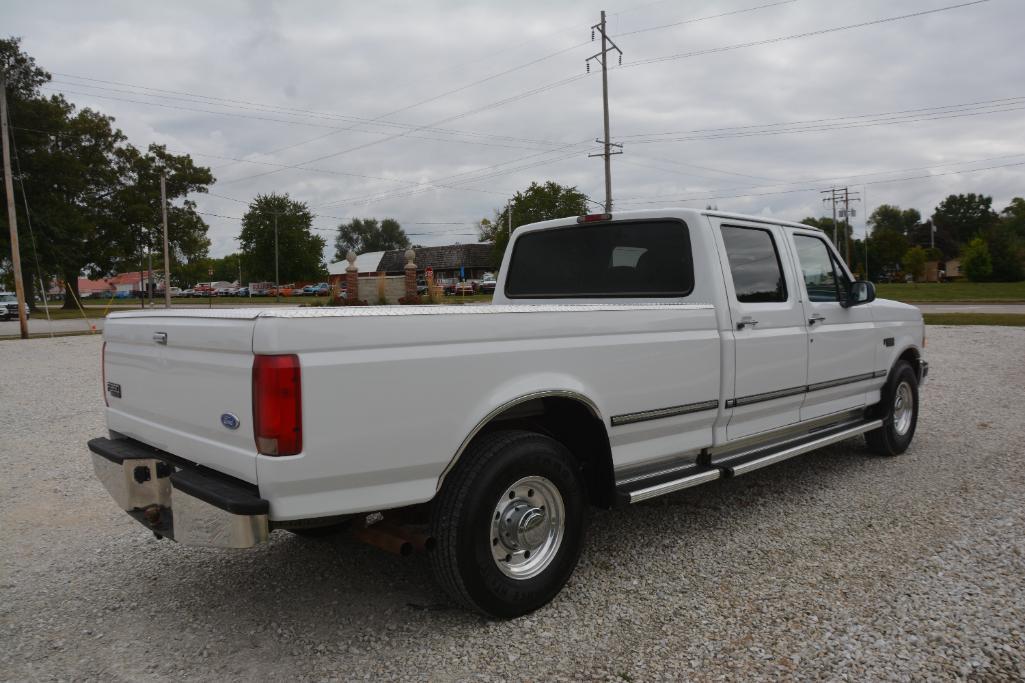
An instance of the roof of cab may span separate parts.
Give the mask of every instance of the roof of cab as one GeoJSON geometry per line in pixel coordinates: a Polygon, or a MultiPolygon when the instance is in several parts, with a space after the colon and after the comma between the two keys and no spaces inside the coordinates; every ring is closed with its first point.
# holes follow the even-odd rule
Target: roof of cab
{"type": "MultiPolygon", "coordinates": [[[[612,221],[627,219],[643,219],[676,218],[704,216],[779,225],[790,227],[821,231],[817,227],[795,222],[761,216],[749,215],[711,210],[706,210],[678,207],[668,207],[660,209],[650,209],[626,211],[612,211],[612,221]]],[[[515,229],[514,233],[548,229],[576,225],[579,217],[573,216],[519,226],[515,229]]]]}

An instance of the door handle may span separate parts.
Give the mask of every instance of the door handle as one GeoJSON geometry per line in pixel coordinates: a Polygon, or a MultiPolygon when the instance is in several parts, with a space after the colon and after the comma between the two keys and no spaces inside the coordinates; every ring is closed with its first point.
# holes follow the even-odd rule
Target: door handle
{"type": "Polygon", "coordinates": [[[746,316],[737,323],[737,329],[740,330],[744,329],[746,327],[754,327],[758,325],[759,321],[753,319],[749,316],[746,316]]]}
{"type": "Polygon", "coordinates": [[[817,322],[822,322],[826,320],[825,316],[818,314],[814,314],[808,318],[808,325],[813,325],[817,322]]]}

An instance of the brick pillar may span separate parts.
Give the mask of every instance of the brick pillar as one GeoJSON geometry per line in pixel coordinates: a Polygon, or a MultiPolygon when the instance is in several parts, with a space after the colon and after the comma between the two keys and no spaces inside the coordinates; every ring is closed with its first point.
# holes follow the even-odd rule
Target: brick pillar
{"type": "Polygon", "coordinates": [[[356,260],[356,254],[350,249],[346,257],[349,264],[346,269],[346,281],[347,287],[346,304],[355,304],[359,302],[358,268],[355,264],[356,260]]]}
{"type": "Polygon", "coordinates": [[[412,249],[406,249],[405,254],[406,261],[405,268],[405,301],[410,303],[418,301],[418,296],[416,278],[417,268],[414,261],[416,252],[412,249]]]}

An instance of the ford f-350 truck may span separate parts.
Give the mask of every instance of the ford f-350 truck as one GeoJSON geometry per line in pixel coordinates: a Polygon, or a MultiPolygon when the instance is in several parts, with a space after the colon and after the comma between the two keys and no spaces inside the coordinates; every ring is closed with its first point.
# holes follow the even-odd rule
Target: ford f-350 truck
{"type": "Polygon", "coordinates": [[[184,544],[242,548],[262,543],[277,528],[308,536],[348,524],[379,547],[411,539],[428,552],[437,580],[456,602],[494,616],[513,617],[543,606],[560,591],[573,570],[584,541],[588,507],[630,504],[744,473],[862,434],[873,452],[891,456],[905,452],[914,436],[919,406],[918,388],[927,375],[922,314],[912,306],[876,298],[873,284],[855,280],[823,232],[807,225],[714,211],[661,210],[574,217],[518,227],[504,256],[492,305],[148,310],[111,314],[104,328],[103,381],[109,435],[89,442],[96,474],[121,508],[155,533],[184,544]],[[401,526],[409,511],[424,527],[401,526]]]}

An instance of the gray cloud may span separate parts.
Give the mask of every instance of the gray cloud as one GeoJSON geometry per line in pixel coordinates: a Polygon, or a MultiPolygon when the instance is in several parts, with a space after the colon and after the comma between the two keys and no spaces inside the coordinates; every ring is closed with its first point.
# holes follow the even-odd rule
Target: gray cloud
{"type": "MultiPolygon", "coordinates": [[[[109,112],[136,145],[159,142],[216,168],[215,193],[246,201],[259,192],[284,191],[318,209],[317,228],[333,228],[339,220],[325,216],[394,216],[424,245],[473,240],[473,224],[531,181],[550,179],[577,186],[597,200],[603,196],[601,161],[587,157],[588,145],[538,154],[601,135],[600,79],[593,75],[439,125],[460,135],[418,128],[584,73],[584,60],[597,45],[580,45],[544,61],[368,124],[345,116],[372,119],[588,40],[600,6],[584,3],[179,3],[172,5],[65,3],[6,6],[5,31],[23,36],[25,49],[53,72],[205,96],[174,95],[58,75],[53,84],[77,104],[109,112]],[[404,132],[402,136],[310,164],[343,175],[227,161],[222,156],[290,166],[404,132]],[[430,181],[469,189],[417,187],[430,181]]],[[[931,166],[935,169],[851,178],[852,190],[872,181],[933,173],[933,178],[865,185],[868,208],[887,201],[929,213],[940,199],[952,192],[986,192],[1000,209],[1014,196],[1025,194],[1025,165],[949,175],[954,170],[1025,161],[1022,112],[1008,105],[1002,113],[802,133],[636,144],[630,136],[918,109],[1025,95],[1025,61],[1021,57],[1019,28],[1025,21],[1025,4],[1000,0],[902,21],[737,50],[634,66],[643,60],[850,24],[953,4],[953,0],[831,2],[808,0],[630,35],[639,29],[768,4],[770,0],[731,0],[724,2],[636,2],[609,9],[610,33],[625,51],[624,68],[610,72],[613,138],[625,141],[625,154],[614,161],[614,195],[619,209],[686,204],[797,218],[822,213],[818,183],[779,184],[931,166]],[[970,165],[952,163],[1016,154],[1020,157],[970,165]]],[[[238,223],[209,216],[215,256],[234,250],[238,223]]],[[[245,205],[227,199],[200,196],[202,211],[240,217],[245,205]]]]}

